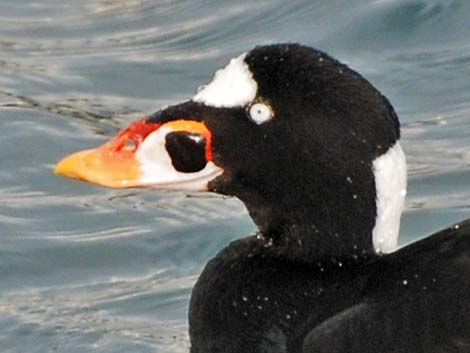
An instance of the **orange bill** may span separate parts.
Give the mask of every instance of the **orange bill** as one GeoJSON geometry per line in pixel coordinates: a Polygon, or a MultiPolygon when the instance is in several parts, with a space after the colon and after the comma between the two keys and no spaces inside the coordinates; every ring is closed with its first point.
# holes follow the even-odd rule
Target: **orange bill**
{"type": "MultiPolygon", "coordinates": [[[[65,177],[74,178],[108,187],[119,188],[143,186],[150,186],[168,189],[205,190],[209,181],[221,174],[223,170],[215,165],[212,160],[211,132],[202,122],[181,119],[161,124],[149,122],[145,119],[139,119],[102,146],[72,154],[66,157],[56,165],[54,172],[65,177]],[[202,156],[204,163],[199,170],[189,173],[176,170],[174,158],[167,151],[168,135],[175,132],[181,132],[189,134],[195,142],[204,141],[202,156]]],[[[191,154],[198,151],[189,149],[186,160],[191,160],[191,154]]]]}

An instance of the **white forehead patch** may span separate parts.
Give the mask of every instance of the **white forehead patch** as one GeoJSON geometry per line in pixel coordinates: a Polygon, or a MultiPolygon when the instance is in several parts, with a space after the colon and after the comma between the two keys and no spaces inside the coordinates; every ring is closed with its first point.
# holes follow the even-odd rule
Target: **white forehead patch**
{"type": "Polygon", "coordinates": [[[205,104],[206,105],[216,107],[243,107],[252,101],[256,96],[258,87],[248,66],[244,60],[246,53],[231,60],[229,64],[216,72],[212,81],[208,84],[200,88],[197,94],[193,97],[193,101],[205,104]]]}
{"type": "Polygon", "coordinates": [[[387,152],[373,161],[373,171],[375,176],[376,196],[376,206],[377,210],[376,223],[373,232],[373,243],[376,253],[389,253],[396,250],[398,241],[400,225],[400,219],[404,204],[406,194],[407,180],[406,158],[398,140],[395,145],[389,148],[387,152]]]}

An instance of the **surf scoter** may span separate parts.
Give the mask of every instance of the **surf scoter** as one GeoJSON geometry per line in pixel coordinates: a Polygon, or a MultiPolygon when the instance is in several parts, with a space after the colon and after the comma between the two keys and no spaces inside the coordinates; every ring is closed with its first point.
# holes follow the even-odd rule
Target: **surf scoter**
{"type": "Polygon", "coordinates": [[[189,101],[169,107],[133,123],[103,146],[71,155],[56,165],[55,173],[111,187],[149,186],[168,189],[205,190],[238,197],[245,205],[259,230],[257,234],[232,242],[207,264],[193,289],[189,312],[191,353],[239,353],[284,352],[365,353],[470,352],[470,222],[463,222],[396,251],[400,217],[406,192],[406,163],[400,143],[399,119],[389,101],[363,77],[323,52],[297,44],[277,44],[258,47],[232,60],[189,101]]]}

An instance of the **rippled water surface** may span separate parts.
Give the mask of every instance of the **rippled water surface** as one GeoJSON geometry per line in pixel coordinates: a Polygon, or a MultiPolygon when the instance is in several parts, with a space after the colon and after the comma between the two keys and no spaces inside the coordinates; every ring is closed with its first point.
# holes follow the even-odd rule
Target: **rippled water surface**
{"type": "Polygon", "coordinates": [[[186,315],[191,287],[206,261],[231,240],[248,234],[255,229],[240,201],[215,195],[138,190],[110,190],[56,177],[50,172],[55,162],[69,152],[99,144],[135,118],[192,96],[197,86],[208,81],[214,71],[236,55],[264,42],[297,41],[326,50],[362,73],[390,98],[403,122],[403,146],[408,155],[410,180],[407,207],[402,224],[402,245],[469,216],[470,185],[470,2],[462,0],[415,0],[243,1],[49,0],[33,2],[4,0],[0,2],[0,346],[2,352],[187,352],[188,344],[186,315]]]}

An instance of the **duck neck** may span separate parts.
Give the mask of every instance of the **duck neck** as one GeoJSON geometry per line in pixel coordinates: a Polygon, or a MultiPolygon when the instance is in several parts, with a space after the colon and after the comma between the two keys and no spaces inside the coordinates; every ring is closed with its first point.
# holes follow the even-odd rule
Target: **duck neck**
{"type": "Polygon", "coordinates": [[[367,218],[363,213],[355,216],[345,216],[334,219],[329,213],[321,212],[317,214],[305,214],[305,217],[295,217],[298,221],[290,219],[277,225],[275,229],[268,227],[260,227],[260,233],[278,249],[282,249],[281,254],[290,260],[308,263],[321,264],[326,267],[360,263],[368,261],[372,258],[378,256],[374,248],[372,238],[373,220],[367,218]],[[355,224],[345,222],[348,218],[350,222],[356,220],[355,224]]]}
{"type": "Polygon", "coordinates": [[[301,224],[286,224],[275,232],[261,232],[261,235],[278,250],[278,255],[284,257],[293,262],[299,262],[319,266],[325,269],[353,265],[370,261],[378,256],[374,249],[372,242],[369,240],[371,233],[364,230],[345,229],[340,227],[329,228],[317,222],[308,222],[301,224]]]}
{"type": "Polygon", "coordinates": [[[338,193],[338,190],[331,189],[330,195],[323,189],[320,194],[314,192],[302,194],[304,198],[298,198],[293,202],[287,197],[281,200],[272,200],[261,198],[255,198],[253,194],[245,195],[238,195],[245,204],[252,218],[258,227],[261,235],[281,250],[279,254],[295,262],[312,263],[326,262],[333,264],[357,263],[378,256],[374,247],[373,232],[377,218],[375,194],[375,188],[373,184],[369,186],[370,192],[359,194],[338,193]]]}
{"type": "MultiPolygon", "coordinates": [[[[406,192],[406,161],[401,145],[397,142],[369,163],[349,166],[343,170],[338,166],[323,165],[316,169],[316,174],[312,172],[303,173],[299,176],[287,173],[273,176],[250,185],[241,185],[228,191],[243,201],[262,235],[286,251],[283,255],[301,262],[314,263],[328,259],[340,262],[356,262],[394,251],[397,246],[401,213],[403,208],[406,192]],[[321,170],[327,170],[321,175],[321,170]],[[275,179],[276,183],[269,182],[275,179]]],[[[289,170],[286,165],[281,170],[289,170]]]]}

